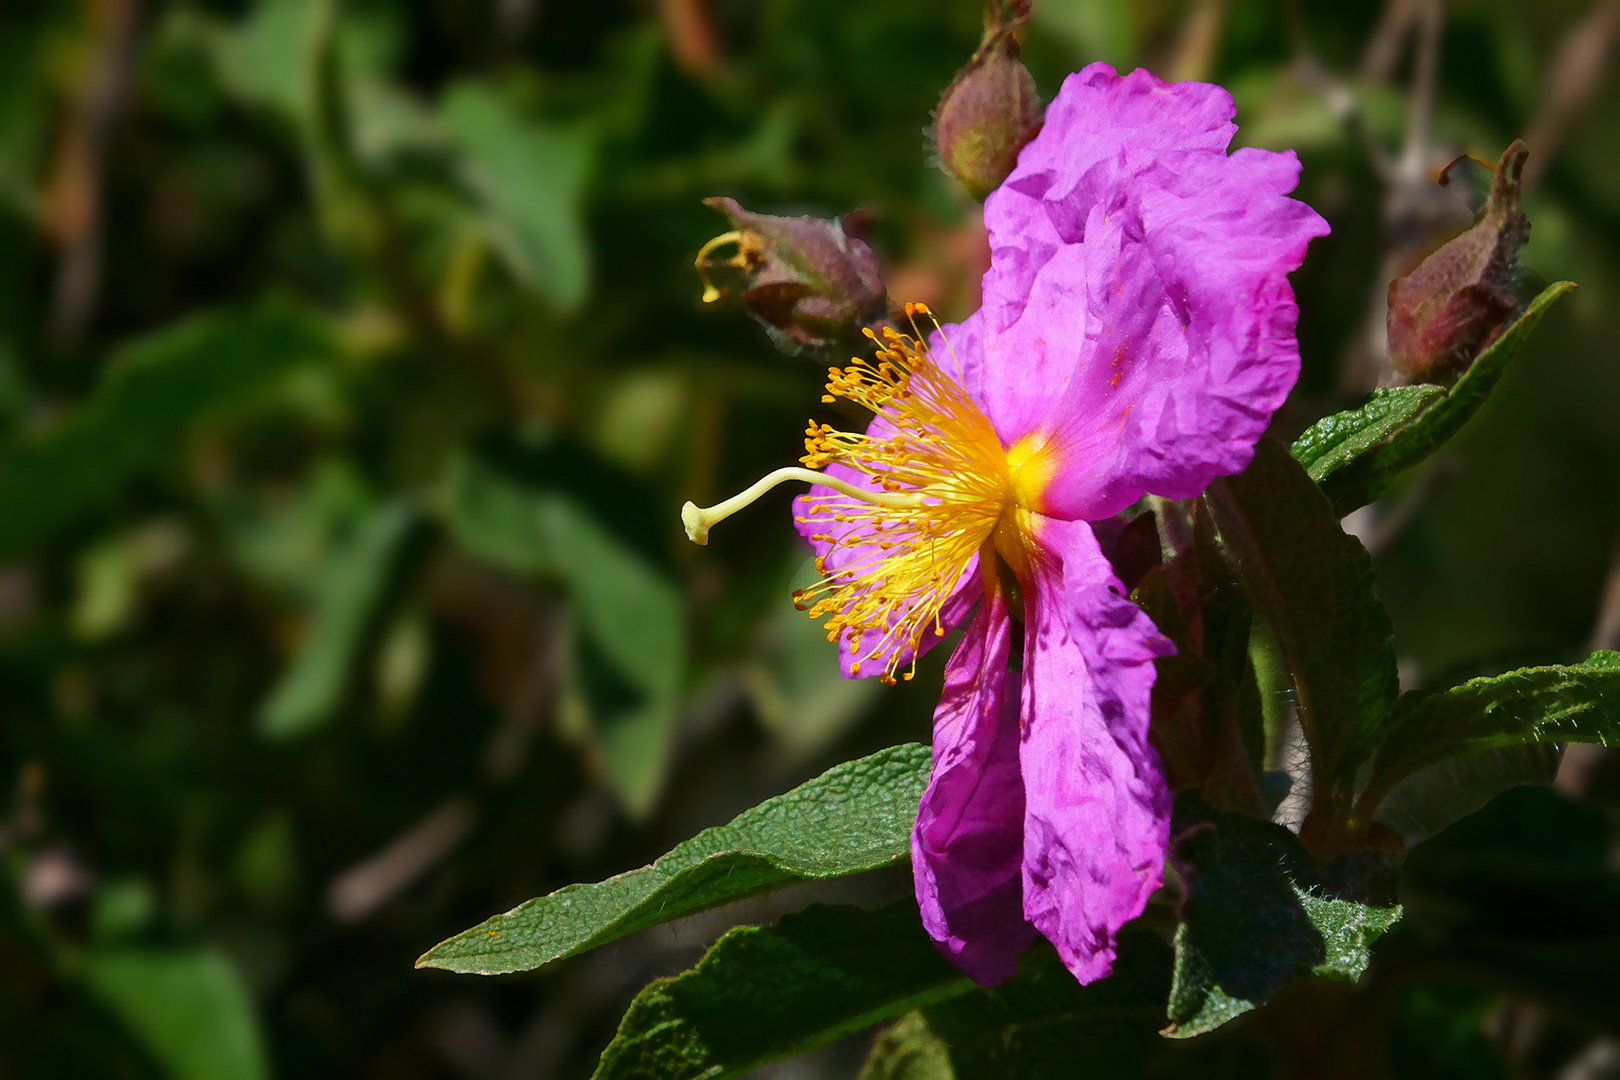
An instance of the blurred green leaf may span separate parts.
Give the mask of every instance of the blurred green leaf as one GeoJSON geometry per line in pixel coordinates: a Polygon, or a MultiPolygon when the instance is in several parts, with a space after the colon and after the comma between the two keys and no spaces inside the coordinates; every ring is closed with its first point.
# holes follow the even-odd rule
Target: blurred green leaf
{"type": "Polygon", "coordinates": [[[1113,974],[1087,986],[1079,985],[1050,949],[1041,946],[1024,957],[1017,975],[996,988],[975,991],[926,1008],[924,1013],[933,1032],[949,1047],[955,1080],[1070,1080],[1077,1076],[1144,1076],[1147,1058],[1164,1044],[1155,1032],[1163,1025],[1171,959],[1164,943],[1154,933],[1132,926],[1120,933],[1113,974]]]}
{"type": "Polygon", "coordinates": [[[1202,1034],[1263,1003],[1294,978],[1311,973],[1354,981],[1367,969],[1370,945],[1402,916],[1395,902],[1393,868],[1384,856],[1370,853],[1348,856],[1331,865],[1319,863],[1304,851],[1295,835],[1281,826],[1233,814],[1213,813],[1194,796],[1178,799],[1172,858],[1187,890],[1175,939],[1175,967],[1164,1034],[1177,1039],[1202,1034]]]}
{"type": "Polygon", "coordinates": [[[451,533],[465,550],[515,573],[553,577],[566,585],[593,654],[600,654],[628,694],[586,679],[587,695],[595,688],[591,722],[609,778],[633,815],[649,812],[661,788],[672,746],[684,664],[683,603],[674,585],[599,525],[577,504],[563,496],[530,492],[467,459],[451,467],[442,504],[451,533]]]}
{"type": "Polygon", "coordinates": [[[316,571],[317,584],[313,594],[313,608],[303,644],[261,708],[258,721],[261,732],[272,738],[288,738],[306,733],[329,719],[339,702],[354,665],[363,634],[381,596],[413,517],[408,509],[392,503],[376,509],[338,542],[316,571]]]}
{"type": "Polygon", "coordinates": [[[199,316],[126,347],[112,360],[108,374],[90,399],[47,435],[17,446],[0,458],[0,504],[7,508],[0,520],[0,562],[9,560],[110,495],[129,477],[150,466],[175,445],[197,421],[237,401],[303,361],[330,352],[329,340],[318,320],[284,303],[269,302],[250,309],[199,316]]]}
{"type": "Polygon", "coordinates": [[[1371,775],[1359,803],[1361,813],[1373,813],[1399,780],[1439,761],[1487,749],[1534,742],[1584,742],[1620,746],[1620,652],[1597,652],[1579,665],[1526,668],[1495,677],[1478,678],[1440,693],[1406,695],[1378,750],[1371,775]]]}
{"type": "Polygon", "coordinates": [[[416,964],[465,973],[494,974],[529,970],[657,924],[804,880],[844,876],[890,865],[909,857],[910,833],[931,766],[931,750],[919,744],[904,744],[836,767],[793,790],[750,809],[725,826],[708,829],[676,847],[653,864],[595,884],[573,885],[494,917],[432,948],[416,964]]]}
{"type": "Polygon", "coordinates": [[[903,1016],[877,1038],[857,1080],[955,1080],[947,1045],[930,1027],[924,1013],[913,1011],[903,1016]]]}
{"type": "Polygon", "coordinates": [[[630,1006],[594,1075],[596,1080],[658,1077],[662,1080],[725,1080],[762,1064],[807,1050],[917,1007],[970,991],[975,984],[940,955],[921,924],[914,902],[899,902],[876,911],[818,905],[783,919],[776,927],[741,927],[723,936],[692,971],[648,985],[630,1006]]]}
{"type": "Polygon", "coordinates": [[[1346,809],[1356,768],[1371,752],[1396,702],[1398,686],[1390,620],[1374,594],[1371,559],[1359,541],[1344,533],[1320,489],[1280,443],[1263,438],[1248,469],[1236,476],[1216,479],[1204,496],[1220,531],[1222,543],[1255,610],[1269,625],[1295,687],[1299,720],[1311,753],[1314,808],[1333,814],[1346,809]]]}
{"type": "Polygon", "coordinates": [[[1576,285],[1565,280],[1549,286],[1533,300],[1523,314],[1484,350],[1448,392],[1418,395],[1419,387],[1380,392],[1359,410],[1321,420],[1296,443],[1295,454],[1321,483],[1339,517],[1377,499],[1396,476],[1422,462],[1462,429],[1488,397],[1506,367],[1549,307],[1576,285]]]}
{"type": "Polygon", "coordinates": [[[518,278],[564,310],[576,308],[586,297],[590,272],[590,250],[584,228],[582,202],[592,157],[592,141],[583,132],[523,116],[488,87],[471,82],[454,85],[446,94],[440,110],[441,120],[463,150],[465,179],[488,213],[493,242],[518,278]]]}
{"type": "Polygon", "coordinates": [[[1573,801],[1548,786],[1520,786],[1503,793],[1482,810],[1414,848],[1403,863],[1400,887],[1407,918],[1399,934],[1413,947],[1412,960],[1424,968],[1460,970],[1476,981],[1507,988],[1611,1033],[1620,1035],[1620,981],[1613,977],[1620,963],[1620,930],[1614,915],[1620,908],[1620,875],[1613,856],[1620,841],[1620,821],[1611,807],[1573,801]]]}
{"type": "Polygon", "coordinates": [[[1395,784],[1377,808],[1376,819],[1395,830],[1408,848],[1444,830],[1449,824],[1477,811],[1502,792],[1520,784],[1553,782],[1562,759],[1562,749],[1554,743],[1528,743],[1490,748],[1444,760],[1417,771],[1395,784]]]}
{"type": "Polygon", "coordinates": [[[119,949],[92,952],[85,960],[84,976],[92,990],[122,1019],[167,1073],[178,1080],[259,1080],[269,1075],[252,1004],[245,987],[231,964],[220,954],[210,950],[174,951],[119,949]]]}

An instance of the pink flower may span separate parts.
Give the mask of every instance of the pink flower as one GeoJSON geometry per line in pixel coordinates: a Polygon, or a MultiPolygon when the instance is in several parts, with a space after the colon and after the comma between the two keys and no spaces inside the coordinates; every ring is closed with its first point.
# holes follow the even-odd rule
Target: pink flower
{"type": "Polygon", "coordinates": [[[817,484],[794,504],[800,529],[815,547],[824,578],[795,599],[826,624],[848,675],[910,676],[917,657],[958,625],[968,626],[948,665],[934,729],[934,766],[912,837],[914,875],[923,922],[944,953],[983,985],[1003,981],[1039,932],[1083,984],[1111,971],[1116,934],[1161,883],[1171,801],[1148,731],[1154,659],[1173,649],[1124,593],[1088,522],[1116,515],[1149,493],[1180,499],[1198,494],[1215,475],[1238,472],[1297,377],[1296,307],[1287,277],[1326,222],[1288,195],[1300,171],[1294,154],[1226,149],[1235,131],[1231,96],[1207,83],[1166,84],[1143,70],[1121,78],[1101,63],[1069,77],[1011,175],[985,203],[993,253],[980,312],[925,342],[890,332],[877,359],[833,371],[827,391],[868,406],[876,415],[863,436],[811,424],[804,469],[781,470],[725,505],[683,512],[693,538],[774,483],[797,477],[817,484]],[[1019,608],[1023,628],[1021,667],[1010,667],[1019,608]]]}

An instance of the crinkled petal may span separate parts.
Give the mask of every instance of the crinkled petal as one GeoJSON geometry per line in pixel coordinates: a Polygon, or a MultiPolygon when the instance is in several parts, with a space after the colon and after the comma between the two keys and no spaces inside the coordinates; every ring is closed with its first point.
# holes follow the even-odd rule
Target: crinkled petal
{"type": "Polygon", "coordinates": [[[920,805],[912,840],[915,887],[923,922],[942,952],[981,985],[994,986],[1014,973],[1019,955],[1033,942],[1036,933],[1023,916],[1021,875],[1024,798],[1020,776],[1018,701],[1009,691],[1008,657],[1011,626],[1000,593],[985,602],[951,658],[935,716],[933,771],[920,805]]]}
{"type": "Polygon", "coordinates": [[[1170,797],[1156,753],[1148,742],[1149,699],[1155,675],[1153,660],[1174,650],[1142,611],[1126,600],[1087,523],[1040,519],[1036,539],[1051,558],[1035,570],[1033,595],[1025,598],[1027,614],[1023,684],[1021,762],[1026,807],[1023,856],[1024,915],[1055,945],[1067,968],[1084,984],[1111,972],[1118,929],[1142,912],[1151,893],[1160,885],[1169,832],[1170,797]]]}
{"type": "Polygon", "coordinates": [[[1122,78],[1096,64],[1064,84],[1061,109],[1025,151],[1011,177],[986,205],[994,255],[982,309],[962,326],[945,328],[961,359],[966,384],[1008,447],[1029,436],[1046,442],[1056,468],[1039,508],[1065,520],[1112,516],[1148,492],[1178,498],[1198,493],[1214,476],[1238,471],[1298,376],[1297,307],[1286,275],[1299,266],[1310,238],[1327,233],[1326,223],[1307,206],[1286,196],[1297,184],[1299,165],[1293,154],[1244,149],[1228,157],[1232,108],[1224,89],[1203,84],[1164,84],[1141,70],[1122,78]]]}
{"type": "MultiPolygon", "coordinates": [[[[854,642],[843,636],[838,640],[840,671],[845,677],[873,677],[891,669],[903,669],[928,652],[969,617],[983,590],[978,568],[978,555],[973,556],[961,567],[958,578],[940,612],[938,631],[926,630],[914,655],[908,641],[893,642],[872,657],[885,636],[882,630],[869,630],[854,642]],[[859,675],[850,675],[854,665],[859,675]]],[[[871,519],[861,516],[840,524],[823,515],[812,517],[808,514],[810,496],[838,496],[829,489],[815,485],[807,494],[793,499],[794,525],[832,574],[874,554],[870,534],[871,519]]],[[[882,490],[870,477],[836,461],[825,468],[826,473],[875,492],[882,490]]],[[[880,415],[870,423],[866,433],[873,438],[892,437],[893,427],[880,415]]]]}

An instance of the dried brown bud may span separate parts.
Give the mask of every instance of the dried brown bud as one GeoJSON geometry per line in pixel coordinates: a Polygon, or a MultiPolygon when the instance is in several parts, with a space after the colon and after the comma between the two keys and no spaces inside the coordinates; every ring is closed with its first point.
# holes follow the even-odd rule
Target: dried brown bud
{"type": "Polygon", "coordinates": [[[1515,140],[1501,158],[1482,217],[1471,229],[1437,249],[1409,275],[1391,282],[1388,293],[1387,339],[1390,362],[1405,382],[1443,382],[1458,376],[1501,333],[1523,301],[1523,289],[1517,254],[1527,241],[1530,225],[1520,207],[1520,179],[1528,152],[1522,140],[1515,140]]]}
{"type": "Polygon", "coordinates": [[[863,242],[847,234],[838,220],[764,215],[750,212],[728,197],[705,198],[704,203],[729,218],[734,230],[710,240],[699,252],[695,265],[705,285],[704,302],[711,302],[733,295],[739,296],[747,312],[764,326],[778,348],[792,355],[814,355],[862,347],[861,328],[880,322],[888,315],[888,302],[875,256],[863,242]]]}
{"type": "Polygon", "coordinates": [[[1015,165],[1018,152],[1039,130],[1044,112],[1032,77],[1020,60],[1012,25],[993,27],[986,40],[945,90],[934,115],[933,136],[942,169],[960,181],[975,198],[982,200],[1003,181],[1015,165]]]}

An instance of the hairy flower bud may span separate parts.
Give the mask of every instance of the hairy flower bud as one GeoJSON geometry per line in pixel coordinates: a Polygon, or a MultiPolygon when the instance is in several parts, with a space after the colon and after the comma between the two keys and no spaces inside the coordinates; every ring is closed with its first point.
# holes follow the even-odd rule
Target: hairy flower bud
{"type": "Polygon", "coordinates": [[[1530,225],[1520,207],[1520,177],[1529,152],[1521,140],[1515,140],[1501,158],[1482,217],[1472,228],[1435,251],[1408,276],[1391,281],[1388,292],[1387,343],[1390,362],[1405,382],[1442,382],[1456,377],[1501,333],[1522,303],[1523,289],[1517,254],[1528,240],[1530,225]]]}
{"type": "Polygon", "coordinates": [[[890,307],[876,258],[865,243],[847,234],[839,220],[765,215],[748,211],[731,198],[713,197],[703,202],[728,217],[734,229],[706,243],[694,263],[705,285],[704,302],[713,302],[737,294],[748,313],[765,327],[777,348],[793,356],[865,350],[861,330],[887,318],[890,307]]]}
{"type": "Polygon", "coordinates": [[[1040,129],[1044,112],[1032,77],[1021,61],[1011,25],[996,28],[945,90],[934,115],[933,135],[941,167],[961,182],[975,198],[982,200],[1002,182],[1015,165],[1018,152],[1040,129]]]}

